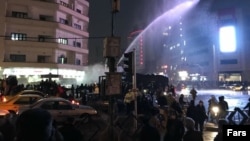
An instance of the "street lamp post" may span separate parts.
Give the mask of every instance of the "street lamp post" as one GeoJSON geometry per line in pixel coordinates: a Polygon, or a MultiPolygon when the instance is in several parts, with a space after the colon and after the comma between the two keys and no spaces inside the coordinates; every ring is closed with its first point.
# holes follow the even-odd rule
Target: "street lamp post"
{"type": "MultiPolygon", "coordinates": [[[[217,69],[216,56],[216,48],[214,44],[212,47],[213,54],[212,52],[213,58],[213,67],[212,65],[213,69],[213,80],[216,82],[217,80],[218,74],[217,73],[217,69]]],[[[213,83],[214,85],[215,86],[217,85],[215,84],[217,83],[213,83]]]]}

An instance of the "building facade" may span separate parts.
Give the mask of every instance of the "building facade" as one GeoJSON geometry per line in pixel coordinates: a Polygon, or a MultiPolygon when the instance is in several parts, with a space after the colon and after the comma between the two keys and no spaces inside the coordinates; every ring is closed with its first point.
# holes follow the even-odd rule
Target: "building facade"
{"type": "Polygon", "coordinates": [[[246,0],[239,2],[235,0],[201,0],[194,8],[190,9],[186,15],[176,18],[175,22],[170,25],[166,24],[162,34],[162,49],[164,52],[163,58],[161,62],[161,66],[158,72],[163,72],[167,73],[171,81],[177,82],[181,81],[204,82],[211,82],[211,84],[228,83],[239,83],[250,81],[249,72],[249,68],[250,66],[247,60],[249,60],[249,43],[248,39],[249,35],[249,11],[247,7],[250,3],[246,0]]]}
{"type": "Polygon", "coordinates": [[[135,67],[136,65],[136,71],[139,73],[143,73],[143,72],[145,69],[145,63],[144,58],[145,60],[144,53],[144,49],[145,51],[144,44],[144,39],[143,34],[139,34],[143,32],[143,30],[136,30],[132,32],[131,32],[129,36],[128,37],[128,42],[135,51],[135,58],[136,62],[135,67]]]}
{"type": "Polygon", "coordinates": [[[184,14],[180,15],[175,15],[175,20],[171,22],[166,22],[163,29],[162,36],[162,46],[163,56],[161,62],[161,67],[159,67],[159,71],[166,73],[169,77],[170,81],[176,82],[181,81],[204,81],[212,79],[213,73],[213,59],[212,48],[213,43],[210,37],[210,31],[212,31],[214,27],[214,23],[215,16],[211,15],[204,9],[208,9],[208,5],[196,5],[190,9],[184,14]],[[210,26],[201,26],[206,24],[210,26]]]}
{"type": "Polygon", "coordinates": [[[24,83],[28,83],[38,81],[41,79],[40,75],[49,74],[55,74],[61,76],[57,79],[63,81],[71,80],[75,82],[82,81],[84,80],[84,70],[88,62],[88,39],[89,35],[88,31],[89,17],[88,18],[89,2],[86,0],[24,0],[20,1],[12,0],[0,0],[2,7],[0,10],[0,67],[0,79],[12,75],[16,75],[19,80],[24,83]]]}
{"type": "Polygon", "coordinates": [[[236,0],[230,0],[228,1],[222,0],[218,1],[214,1],[211,7],[211,11],[216,15],[216,24],[217,34],[215,41],[214,39],[215,50],[214,54],[215,58],[215,68],[217,76],[217,80],[222,82],[233,81],[247,82],[250,81],[250,66],[248,61],[249,59],[249,43],[248,39],[250,34],[249,33],[249,29],[248,25],[250,20],[249,19],[250,15],[249,14],[249,10],[248,6],[250,2],[246,0],[242,0],[239,4],[236,0]]]}

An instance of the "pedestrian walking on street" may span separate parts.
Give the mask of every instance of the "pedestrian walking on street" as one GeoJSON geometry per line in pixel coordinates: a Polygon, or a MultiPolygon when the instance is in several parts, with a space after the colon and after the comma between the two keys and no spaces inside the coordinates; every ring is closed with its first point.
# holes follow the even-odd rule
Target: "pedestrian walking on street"
{"type": "Polygon", "coordinates": [[[195,126],[196,130],[201,131],[199,132],[203,133],[204,125],[205,120],[209,117],[207,116],[204,104],[202,100],[200,100],[198,105],[196,107],[196,113],[195,126]]]}
{"type": "Polygon", "coordinates": [[[195,101],[195,100],[197,96],[197,92],[193,86],[191,90],[190,89],[190,94],[191,94],[194,101],[195,101]]]}
{"type": "Polygon", "coordinates": [[[225,118],[227,116],[229,107],[227,101],[225,101],[224,96],[220,96],[219,99],[219,103],[218,103],[220,111],[220,118],[225,118]]]}
{"type": "Polygon", "coordinates": [[[179,100],[179,104],[180,104],[183,109],[184,107],[187,103],[184,99],[184,94],[180,94],[179,100]]]}
{"type": "Polygon", "coordinates": [[[195,104],[194,100],[191,100],[189,106],[187,108],[186,117],[189,117],[192,118],[195,122],[196,120],[197,115],[196,112],[197,114],[195,104]]]}

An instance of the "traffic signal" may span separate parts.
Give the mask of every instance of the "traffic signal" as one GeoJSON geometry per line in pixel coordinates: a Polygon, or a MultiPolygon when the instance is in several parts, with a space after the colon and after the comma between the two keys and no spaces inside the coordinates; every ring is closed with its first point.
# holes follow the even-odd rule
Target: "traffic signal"
{"type": "Polygon", "coordinates": [[[127,52],[129,53],[124,53],[124,62],[123,60],[124,66],[123,65],[124,72],[131,74],[133,74],[133,67],[134,69],[133,64],[134,64],[133,61],[133,52],[127,52]]]}

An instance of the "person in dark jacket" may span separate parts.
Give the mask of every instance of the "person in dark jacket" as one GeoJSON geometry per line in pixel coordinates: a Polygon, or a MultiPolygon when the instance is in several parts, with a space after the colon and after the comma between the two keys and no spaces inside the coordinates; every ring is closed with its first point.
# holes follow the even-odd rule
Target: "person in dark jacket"
{"type": "Polygon", "coordinates": [[[205,121],[208,117],[206,113],[205,107],[203,102],[204,101],[200,100],[198,105],[196,107],[196,113],[195,126],[196,130],[201,131],[199,132],[203,133],[204,123],[205,121]]]}
{"type": "Polygon", "coordinates": [[[194,101],[195,101],[197,96],[197,92],[194,87],[190,90],[190,93],[194,101]]]}
{"type": "Polygon", "coordinates": [[[195,130],[195,123],[193,119],[188,117],[186,117],[184,122],[185,128],[186,126],[186,131],[183,137],[183,141],[203,141],[203,138],[201,133],[195,130]]]}
{"type": "Polygon", "coordinates": [[[227,116],[229,107],[228,104],[227,100],[226,102],[224,96],[220,96],[219,99],[219,103],[218,104],[220,111],[220,118],[225,118],[227,116]]]}
{"type": "Polygon", "coordinates": [[[182,141],[183,136],[185,131],[185,128],[183,122],[179,119],[177,117],[177,112],[173,110],[169,112],[169,115],[166,126],[166,133],[164,137],[164,141],[182,141]]]}
{"type": "Polygon", "coordinates": [[[47,111],[43,109],[37,108],[33,109],[29,109],[21,113],[18,117],[16,121],[16,137],[15,141],[63,141],[63,137],[61,137],[61,133],[54,128],[53,125],[53,119],[51,114],[47,111]]]}
{"type": "Polygon", "coordinates": [[[192,118],[194,120],[196,120],[196,109],[194,100],[191,100],[189,106],[187,108],[186,116],[192,118]]]}
{"type": "Polygon", "coordinates": [[[184,94],[181,94],[179,98],[179,103],[183,109],[184,105],[188,104],[187,103],[184,99],[184,94]]]}

